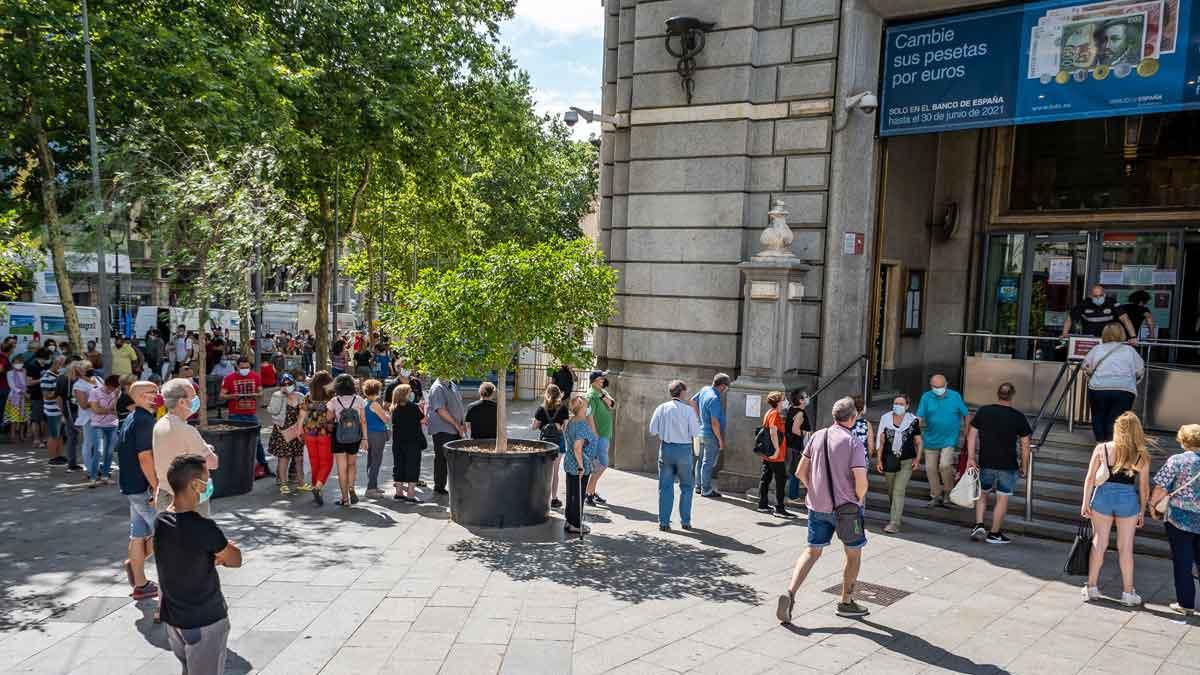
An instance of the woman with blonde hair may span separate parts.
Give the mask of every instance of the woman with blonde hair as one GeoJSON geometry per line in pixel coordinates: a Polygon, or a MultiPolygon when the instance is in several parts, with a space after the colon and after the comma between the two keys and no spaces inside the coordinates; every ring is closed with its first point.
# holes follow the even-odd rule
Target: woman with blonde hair
{"type": "Polygon", "coordinates": [[[1087,583],[1083,591],[1086,601],[1102,599],[1098,586],[1098,580],[1113,524],[1116,521],[1118,557],[1122,581],[1121,604],[1128,606],[1140,605],[1142,600],[1134,588],[1134,564],[1133,549],[1136,530],[1143,526],[1145,509],[1149,496],[1149,456],[1142,426],[1137,416],[1131,412],[1125,412],[1116,419],[1112,441],[1100,443],[1094,449],[1085,479],[1081,514],[1091,520],[1094,531],[1087,583]]]}
{"type": "Polygon", "coordinates": [[[1121,414],[1132,409],[1138,390],[1138,384],[1145,372],[1144,362],[1135,349],[1125,343],[1126,333],[1122,325],[1114,322],[1106,325],[1102,332],[1102,343],[1091,349],[1080,366],[1088,376],[1088,398],[1091,411],[1094,438],[1097,444],[1112,440],[1114,422],[1121,414]]]}
{"type": "Polygon", "coordinates": [[[558,497],[559,472],[566,449],[563,433],[566,424],[570,417],[570,413],[567,408],[562,402],[562,390],[556,384],[548,384],[544,390],[543,404],[536,410],[532,427],[539,431],[541,440],[557,444],[559,448],[559,454],[556,458],[553,470],[551,490],[551,508],[560,508],[562,504],[558,497]]]}
{"type": "Polygon", "coordinates": [[[1155,517],[1165,517],[1165,527],[1172,555],[1174,582],[1177,601],[1169,605],[1172,610],[1188,617],[1196,611],[1196,589],[1194,575],[1200,556],[1200,424],[1189,424],[1180,428],[1176,439],[1185,451],[1171,456],[1154,477],[1154,487],[1150,502],[1156,505],[1166,499],[1166,512],[1160,515],[1156,508],[1155,517]]]}

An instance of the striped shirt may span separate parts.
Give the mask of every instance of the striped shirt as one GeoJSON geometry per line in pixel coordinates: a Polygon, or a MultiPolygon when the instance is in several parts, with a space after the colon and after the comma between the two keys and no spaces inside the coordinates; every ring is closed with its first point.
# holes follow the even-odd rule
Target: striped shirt
{"type": "Polygon", "coordinates": [[[43,411],[46,416],[53,416],[57,417],[62,415],[59,401],[55,397],[57,381],[59,373],[47,369],[42,372],[39,382],[39,385],[43,395],[43,411]]]}

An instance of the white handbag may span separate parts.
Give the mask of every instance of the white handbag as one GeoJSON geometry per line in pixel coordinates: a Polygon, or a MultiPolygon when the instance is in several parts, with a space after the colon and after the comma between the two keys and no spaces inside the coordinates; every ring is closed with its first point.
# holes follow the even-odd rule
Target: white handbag
{"type": "Polygon", "coordinates": [[[979,472],[978,468],[968,468],[950,493],[949,498],[951,502],[958,506],[966,508],[974,507],[981,494],[979,472]]]}

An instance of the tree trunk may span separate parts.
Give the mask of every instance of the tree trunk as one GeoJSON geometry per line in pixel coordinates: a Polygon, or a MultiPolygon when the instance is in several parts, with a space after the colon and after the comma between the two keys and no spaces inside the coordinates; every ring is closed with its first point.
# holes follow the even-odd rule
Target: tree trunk
{"type": "Polygon", "coordinates": [[[315,370],[324,370],[328,368],[330,345],[330,328],[329,303],[334,241],[331,225],[331,219],[328,190],[322,186],[318,191],[319,215],[323,244],[320,256],[318,276],[316,304],[314,315],[315,346],[314,350],[315,370]]]}
{"type": "Polygon", "coordinates": [[[40,114],[35,109],[29,117],[37,138],[38,163],[41,169],[42,197],[48,245],[51,253],[53,269],[64,317],[67,334],[72,347],[80,354],[84,353],[85,347],[81,334],[77,311],[72,294],[70,277],[66,266],[64,237],[59,219],[56,190],[56,178],[57,174],[46,131],[40,114]]]}
{"type": "Polygon", "coordinates": [[[497,393],[496,430],[496,444],[495,448],[497,452],[503,452],[507,450],[508,443],[507,420],[506,418],[507,396],[506,388],[507,368],[498,371],[497,393]]]}
{"type": "MultiPolygon", "coordinates": [[[[362,209],[365,192],[369,184],[373,169],[373,159],[369,154],[364,163],[361,176],[352,199],[349,223],[349,229],[345,236],[358,235],[358,220],[362,209]]],[[[374,300],[373,275],[369,263],[368,266],[368,285],[364,318],[366,322],[366,336],[369,344],[375,321],[373,304],[374,300]]],[[[368,254],[368,263],[371,260],[371,246],[369,236],[363,236],[368,254]]]]}
{"type": "MultiPolygon", "coordinates": [[[[206,292],[199,314],[199,346],[197,350],[195,374],[199,382],[198,393],[200,399],[199,424],[201,428],[208,426],[207,404],[207,331],[209,323],[209,309],[210,301],[206,292]]],[[[207,284],[207,260],[202,257],[200,261],[200,279],[202,284],[207,284]]]]}

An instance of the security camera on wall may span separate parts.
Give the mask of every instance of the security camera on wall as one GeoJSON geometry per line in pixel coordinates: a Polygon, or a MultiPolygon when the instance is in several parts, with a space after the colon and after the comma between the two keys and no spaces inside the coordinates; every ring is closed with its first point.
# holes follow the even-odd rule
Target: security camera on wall
{"type": "Polygon", "coordinates": [[[858,105],[859,109],[864,113],[869,115],[874,113],[878,108],[878,102],[876,96],[872,93],[868,92],[863,95],[861,100],[858,105]]]}
{"type": "Polygon", "coordinates": [[[563,118],[568,127],[573,127],[577,124],[579,119],[579,114],[573,110],[569,110],[564,113],[563,118]]]}

